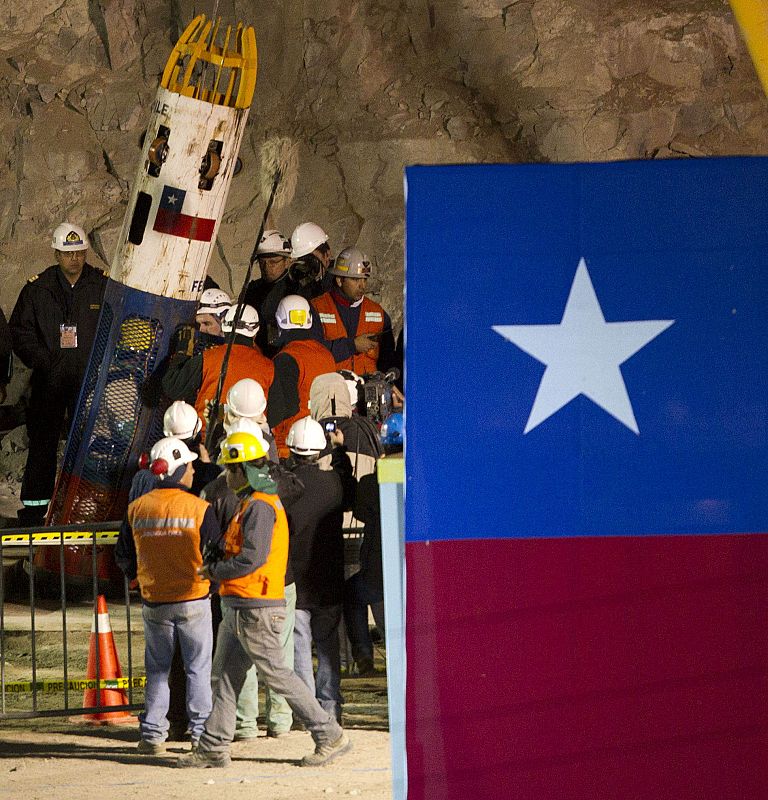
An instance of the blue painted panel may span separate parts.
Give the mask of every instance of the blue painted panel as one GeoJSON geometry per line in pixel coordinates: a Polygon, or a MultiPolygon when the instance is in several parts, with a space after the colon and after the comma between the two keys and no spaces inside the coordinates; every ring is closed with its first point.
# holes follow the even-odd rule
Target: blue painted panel
{"type": "Polygon", "coordinates": [[[768,158],[735,158],[591,165],[521,165],[414,167],[407,169],[407,225],[406,378],[407,410],[406,507],[408,540],[591,535],[699,534],[768,531],[768,435],[768,328],[767,324],[768,158]],[[617,366],[611,350],[622,336],[643,338],[651,329],[614,323],[669,323],[617,366]],[[523,335],[550,349],[547,366],[519,344],[523,335]],[[532,412],[540,394],[552,413],[532,426],[532,412]],[[598,305],[590,307],[585,282],[575,280],[581,259],[598,305]],[[516,326],[512,342],[493,326],[516,326]],[[584,392],[566,402],[569,382],[584,392]],[[630,411],[622,409],[618,373],[630,411]]]}

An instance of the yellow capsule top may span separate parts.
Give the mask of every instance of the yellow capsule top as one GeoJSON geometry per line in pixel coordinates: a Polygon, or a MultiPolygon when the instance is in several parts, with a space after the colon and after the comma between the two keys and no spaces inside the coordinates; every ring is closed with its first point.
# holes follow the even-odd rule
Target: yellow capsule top
{"type": "Polygon", "coordinates": [[[167,90],[213,104],[242,109],[251,107],[257,75],[257,49],[254,29],[239,22],[233,33],[232,26],[227,26],[221,45],[218,45],[221,19],[209,20],[202,13],[188,25],[173,50],[166,64],[160,85],[167,90]]]}

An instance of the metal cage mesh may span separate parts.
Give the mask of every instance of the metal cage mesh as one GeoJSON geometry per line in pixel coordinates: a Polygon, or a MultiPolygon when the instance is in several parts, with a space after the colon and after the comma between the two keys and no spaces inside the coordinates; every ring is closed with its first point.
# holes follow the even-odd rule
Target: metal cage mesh
{"type": "MultiPolygon", "coordinates": [[[[107,347],[113,338],[112,325],[102,320],[62,467],[61,486],[57,487],[52,518],[60,522],[82,522],[108,519],[112,516],[122,514],[119,497],[127,493],[126,480],[130,481],[130,455],[142,408],[141,386],[155,366],[163,327],[159,320],[131,313],[121,322],[106,374],[106,379],[102,381],[103,362],[107,347]],[[77,467],[85,443],[85,451],[81,469],[77,467]],[[98,406],[94,416],[93,399],[97,398],[98,406]]],[[[162,410],[158,415],[152,408],[150,430],[161,426],[162,410]]],[[[112,316],[112,308],[106,305],[104,312],[112,316]]]]}

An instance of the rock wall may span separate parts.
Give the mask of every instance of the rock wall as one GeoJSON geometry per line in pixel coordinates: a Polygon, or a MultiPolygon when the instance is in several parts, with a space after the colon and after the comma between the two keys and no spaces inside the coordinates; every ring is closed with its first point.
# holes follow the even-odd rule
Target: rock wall
{"type": "MultiPolygon", "coordinates": [[[[463,2],[400,0],[220,0],[217,11],[227,23],[242,20],[255,26],[259,45],[259,80],[242,155],[245,168],[233,185],[210,272],[227,290],[239,288],[265,200],[261,151],[266,142],[287,137],[298,146],[294,196],[275,215],[274,221],[287,235],[298,222],[311,218],[328,230],[335,251],[355,242],[372,255],[376,267],[372,291],[392,313],[397,328],[402,316],[403,248],[403,168],[406,164],[485,161],[574,161],[765,153],[768,145],[768,107],[726,0],[467,0],[463,2]]],[[[177,36],[196,13],[212,14],[214,3],[179,0],[0,0],[0,149],[0,269],[3,279],[0,303],[8,315],[24,280],[52,262],[49,232],[64,218],[82,224],[92,235],[96,263],[109,264],[139,156],[139,142],[162,67],[177,36]]]]}

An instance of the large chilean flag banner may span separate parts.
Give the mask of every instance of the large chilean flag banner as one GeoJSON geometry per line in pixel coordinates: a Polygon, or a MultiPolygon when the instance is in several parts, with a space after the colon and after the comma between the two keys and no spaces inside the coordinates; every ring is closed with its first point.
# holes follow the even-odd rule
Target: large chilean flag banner
{"type": "Polygon", "coordinates": [[[768,159],[735,158],[589,165],[522,165],[415,167],[407,169],[407,337],[406,552],[407,744],[409,800],[729,799],[768,798],[768,159]]]}

